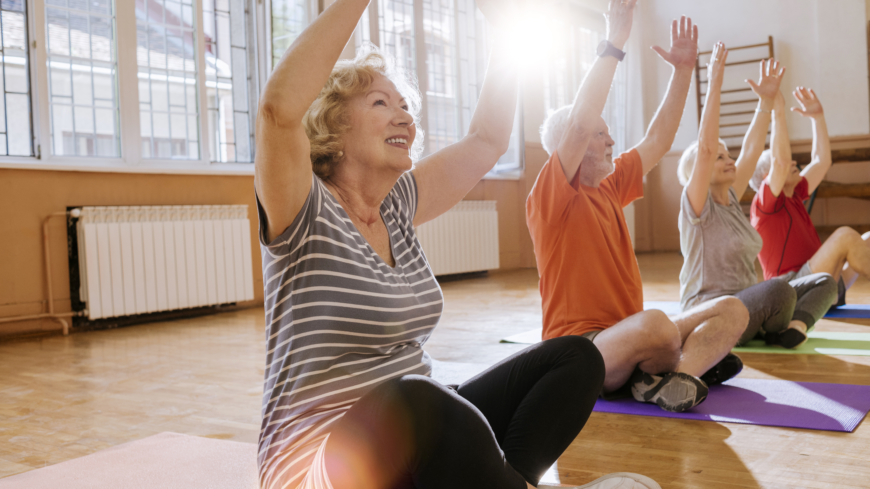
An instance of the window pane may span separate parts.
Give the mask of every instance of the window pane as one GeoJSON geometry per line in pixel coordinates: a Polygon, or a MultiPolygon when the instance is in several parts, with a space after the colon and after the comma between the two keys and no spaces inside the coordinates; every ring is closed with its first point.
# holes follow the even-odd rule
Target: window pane
{"type": "Polygon", "coordinates": [[[274,67],[287,49],[308,24],[310,17],[308,10],[308,2],[304,0],[271,0],[271,28],[272,66],[274,67]]]}
{"type": "Polygon", "coordinates": [[[51,109],[52,152],[56,155],[118,157],[120,153],[118,122],[117,77],[114,4],[110,0],[76,1],[67,2],[53,1],[46,4],[46,12],[50,101],[51,109]]]}
{"type": "Polygon", "coordinates": [[[427,80],[425,99],[427,103],[427,154],[435,152],[459,140],[461,128],[459,116],[459,100],[457,90],[458,81],[456,74],[457,63],[456,56],[455,15],[452,0],[423,0],[423,21],[425,33],[427,80]]]}
{"type": "Polygon", "coordinates": [[[415,73],[416,65],[414,22],[414,0],[379,0],[378,7],[379,35],[381,50],[395,59],[398,68],[409,73],[415,73]]]}
{"type": "MultiPolygon", "coordinates": [[[[472,114],[476,107],[479,95],[482,88],[492,44],[484,16],[477,8],[474,0],[456,0],[457,43],[459,102],[458,107],[460,123],[460,135],[466,134],[469,128],[472,114]]],[[[497,162],[491,173],[519,170],[523,168],[524,158],[524,139],[522,131],[522,103],[520,98],[517,103],[508,150],[497,162]]]]}
{"type": "Polygon", "coordinates": [[[24,0],[1,0],[0,5],[0,33],[2,52],[0,86],[0,155],[33,156],[33,149],[29,68],[27,46],[27,20],[24,0]]]}
{"type": "Polygon", "coordinates": [[[198,78],[195,47],[196,29],[191,11],[192,0],[136,0],[137,32],[138,47],[137,52],[140,110],[149,117],[139,117],[143,124],[150,121],[150,127],[141,126],[142,154],[143,158],[178,159],[199,159],[199,131],[198,78]],[[195,122],[193,128],[187,121],[192,118],[195,122]]]}
{"type": "Polygon", "coordinates": [[[252,82],[250,60],[247,49],[247,14],[244,0],[204,0],[204,23],[203,30],[205,35],[206,87],[207,86],[210,159],[215,162],[252,162],[252,138],[249,105],[249,96],[252,82]]]}

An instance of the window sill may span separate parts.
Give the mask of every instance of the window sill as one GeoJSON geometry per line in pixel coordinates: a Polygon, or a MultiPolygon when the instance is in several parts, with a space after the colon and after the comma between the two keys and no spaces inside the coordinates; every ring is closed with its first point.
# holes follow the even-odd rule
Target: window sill
{"type": "Polygon", "coordinates": [[[0,163],[0,169],[63,171],[87,172],[126,173],[205,175],[254,176],[254,165],[250,163],[215,163],[207,164],[199,162],[185,161],[159,160],[143,162],[138,165],[127,165],[121,159],[91,160],[83,160],[68,158],[51,158],[47,160],[41,160],[33,158],[1,158],[0,163]]]}
{"type": "Polygon", "coordinates": [[[523,176],[523,169],[516,169],[518,170],[513,170],[495,173],[488,173],[482,178],[485,180],[520,180],[523,176]]]}

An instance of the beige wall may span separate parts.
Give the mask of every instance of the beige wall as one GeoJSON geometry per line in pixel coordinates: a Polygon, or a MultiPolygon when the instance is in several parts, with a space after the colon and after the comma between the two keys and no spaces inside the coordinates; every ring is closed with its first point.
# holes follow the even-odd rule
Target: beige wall
{"type": "MultiPolygon", "coordinates": [[[[173,175],[0,169],[0,237],[0,317],[35,314],[47,311],[41,227],[44,217],[54,212],[64,211],[67,206],[100,205],[216,205],[248,204],[251,230],[255,299],[251,304],[261,303],[263,299],[261,265],[256,233],[257,225],[252,176],[173,175]]],[[[532,244],[525,222],[524,206],[526,197],[540,168],[546,160],[546,154],[538,143],[527,143],[526,157],[529,175],[516,180],[483,180],[466,196],[470,200],[496,200],[499,213],[500,268],[509,269],[535,266],[532,244]]],[[[71,311],[65,223],[63,216],[50,220],[50,256],[52,267],[54,306],[57,312],[71,311]]],[[[0,323],[0,337],[32,332],[60,330],[59,323],[47,320],[0,323]]]]}
{"type": "MultiPolygon", "coordinates": [[[[65,210],[67,206],[96,205],[217,205],[248,204],[253,248],[253,270],[261,270],[261,264],[256,235],[257,222],[252,176],[173,175],[0,169],[0,238],[0,318],[47,312],[41,232],[43,218],[52,213],[65,210]]],[[[50,221],[50,256],[55,311],[60,312],[70,311],[69,273],[67,259],[65,219],[58,216],[50,221]]],[[[42,320],[0,324],[0,336],[29,332],[59,329],[59,324],[53,321],[42,320]]],[[[254,277],[255,303],[263,300],[261,273],[257,272],[254,277]]]]}

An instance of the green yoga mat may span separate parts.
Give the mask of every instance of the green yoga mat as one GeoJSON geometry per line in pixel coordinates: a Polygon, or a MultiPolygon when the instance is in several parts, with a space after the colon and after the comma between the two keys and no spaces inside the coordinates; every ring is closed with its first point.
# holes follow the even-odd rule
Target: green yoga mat
{"type": "Polygon", "coordinates": [[[808,335],[808,341],[796,349],[787,349],[776,346],[766,346],[762,340],[754,340],[742,347],[736,347],[732,350],[737,353],[763,353],[786,354],[807,354],[865,356],[870,356],[870,333],[823,332],[811,331],[808,335]]]}

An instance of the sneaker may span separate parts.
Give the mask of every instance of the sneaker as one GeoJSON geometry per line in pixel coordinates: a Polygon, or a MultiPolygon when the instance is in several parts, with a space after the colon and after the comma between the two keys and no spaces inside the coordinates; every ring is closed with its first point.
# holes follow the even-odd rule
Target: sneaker
{"type": "Polygon", "coordinates": [[[788,349],[793,349],[798,347],[805,343],[808,339],[807,335],[799,330],[792,328],[790,328],[780,333],[765,333],[765,343],[768,345],[778,345],[788,349]]]}
{"type": "Polygon", "coordinates": [[[672,372],[661,376],[649,374],[637,369],[630,380],[633,397],[639,402],[645,402],[654,403],[664,410],[672,412],[683,412],[699,404],[707,397],[708,391],[707,385],[697,377],[681,372],[672,372]]]}
{"type": "Polygon", "coordinates": [[[571,487],[563,486],[555,486],[544,484],[539,484],[537,489],[661,489],[660,485],[651,479],[643,475],[625,472],[619,472],[606,475],[582,486],[575,486],[571,487]]]}
{"type": "Polygon", "coordinates": [[[728,353],[724,358],[699,378],[708,386],[719,384],[732,378],[739,374],[743,368],[743,363],[740,358],[732,353],[728,353]]]}

